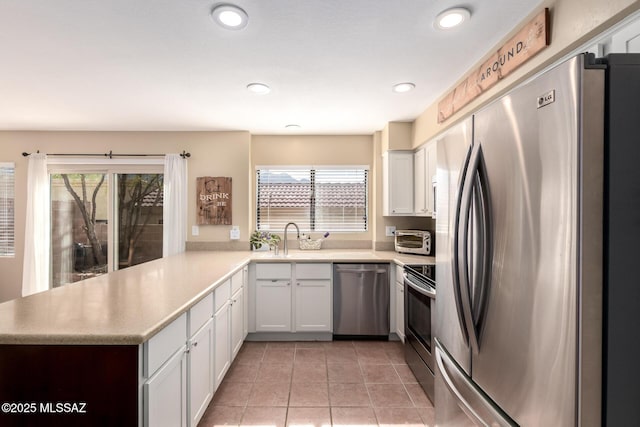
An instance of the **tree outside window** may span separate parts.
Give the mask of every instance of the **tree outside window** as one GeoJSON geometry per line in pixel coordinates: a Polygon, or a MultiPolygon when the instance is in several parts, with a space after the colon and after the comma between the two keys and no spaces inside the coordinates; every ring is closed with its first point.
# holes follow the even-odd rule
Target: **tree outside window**
{"type": "Polygon", "coordinates": [[[51,175],[52,252],[52,286],[55,287],[102,274],[112,270],[130,267],[162,256],[162,202],[163,174],[64,173],[51,175]],[[117,248],[115,253],[110,257],[109,247],[117,248]],[[110,203],[110,194],[114,200],[110,203]],[[113,184],[113,191],[108,187],[113,184]]]}

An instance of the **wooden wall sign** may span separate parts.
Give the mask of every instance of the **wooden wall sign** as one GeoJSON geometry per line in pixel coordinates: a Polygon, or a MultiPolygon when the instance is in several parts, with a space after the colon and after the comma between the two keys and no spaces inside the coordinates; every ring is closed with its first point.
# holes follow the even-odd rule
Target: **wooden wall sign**
{"type": "Polygon", "coordinates": [[[467,78],[443,99],[438,103],[438,123],[442,123],[474,99],[508,75],[543,49],[550,44],[549,21],[549,9],[546,8],[540,13],[475,71],[469,74],[467,78]]]}
{"type": "Polygon", "coordinates": [[[197,225],[232,225],[232,177],[197,177],[197,225]]]}

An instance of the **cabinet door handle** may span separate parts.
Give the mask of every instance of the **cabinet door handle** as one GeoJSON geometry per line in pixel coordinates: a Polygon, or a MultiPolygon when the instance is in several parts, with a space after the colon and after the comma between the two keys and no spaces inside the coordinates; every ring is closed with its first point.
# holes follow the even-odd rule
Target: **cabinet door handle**
{"type": "Polygon", "coordinates": [[[197,341],[194,341],[192,344],[193,347],[197,347],[198,343],[197,341]]]}
{"type": "Polygon", "coordinates": [[[301,283],[297,282],[297,286],[300,286],[300,284],[301,283]]]}
{"type": "Polygon", "coordinates": [[[287,282],[287,286],[290,286],[291,283],[289,282],[287,282]]]}

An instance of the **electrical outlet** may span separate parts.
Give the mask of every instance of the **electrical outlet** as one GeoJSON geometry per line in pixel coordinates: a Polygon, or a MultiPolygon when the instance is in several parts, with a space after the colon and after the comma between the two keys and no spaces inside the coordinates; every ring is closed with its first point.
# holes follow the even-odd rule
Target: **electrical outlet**
{"type": "Polygon", "coordinates": [[[395,235],[396,227],[394,226],[386,226],[385,229],[385,235],[388,236],[393,236],[395,235]]]}
{"type": "Polygon", "coordinates": [[[199,234],[199,226],[197,225],[193,225],[192,228],[192,236],[198,236],[199,234]]]}
{"type": "Polygon", "coordinates": [[[232,227],[230,230],[230,240],[239,240],[240,238],[240,233],[239,226],[232,226],[232,227]]]}

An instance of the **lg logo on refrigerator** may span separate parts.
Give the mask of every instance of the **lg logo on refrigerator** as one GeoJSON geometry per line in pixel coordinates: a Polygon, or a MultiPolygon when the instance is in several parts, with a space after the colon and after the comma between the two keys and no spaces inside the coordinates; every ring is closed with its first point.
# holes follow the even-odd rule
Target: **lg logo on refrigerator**
{"type": "Polygon", "coordinates": [[[537,98],[537,108],[541,108],[545,106],[554,102],[555,102],[555,90],[552,90],[542,95],[537,98]]]}

